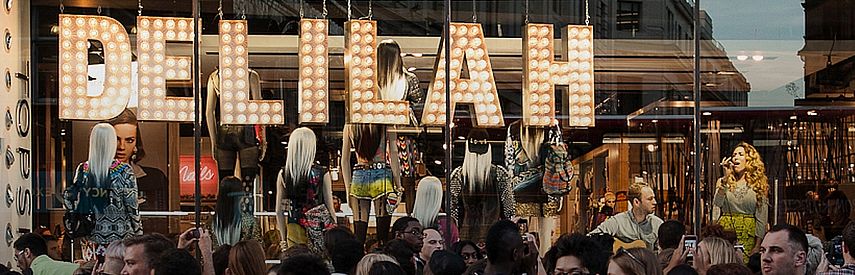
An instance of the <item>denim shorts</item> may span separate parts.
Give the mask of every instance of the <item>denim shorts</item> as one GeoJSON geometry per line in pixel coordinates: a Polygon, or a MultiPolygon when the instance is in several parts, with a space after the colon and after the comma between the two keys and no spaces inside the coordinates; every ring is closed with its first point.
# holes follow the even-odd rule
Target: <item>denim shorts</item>
{"type": "Polygon", "coordinates": [[[383,168],[381,169],[358,169],[353,171],[353,174],[350,187],[350,195],[360,199],[373,200],[384,196],[395,191],[394,185],[392,182],[392,176],[391,169],[387,168],[383,168]]]}

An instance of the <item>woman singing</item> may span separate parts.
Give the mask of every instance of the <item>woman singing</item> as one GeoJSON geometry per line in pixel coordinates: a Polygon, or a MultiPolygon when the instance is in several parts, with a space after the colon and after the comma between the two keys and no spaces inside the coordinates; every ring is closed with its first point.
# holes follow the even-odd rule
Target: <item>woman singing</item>
{"type": "Polygon", "coordinates": [[[713,200],[713,218],[726,229],[737,232],[738,242],[743,245],[747,256],[755,252],[755,248],[765,234],[768,217],[768,199],[767,195],[769,189],[764,164],[758,152],[752,145],[742,142],[734,150],[731,157],[722,160],[722,166],[724,170],[724,176],[717,181],[715,194],[713,200]]]}

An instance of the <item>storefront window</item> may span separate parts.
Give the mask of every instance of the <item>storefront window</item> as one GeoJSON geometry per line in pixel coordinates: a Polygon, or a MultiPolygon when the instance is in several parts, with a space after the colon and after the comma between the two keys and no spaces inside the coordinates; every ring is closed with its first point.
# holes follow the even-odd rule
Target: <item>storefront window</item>
{"type": "Polygon", "coordinates": [[[852,153],[852,34],[851,5],[839,0],[779,1],[701,1],[697,12],[694,1],[581,0],[577,1],[451,1],[451,22],[445,22],[446,1],[200,1],[200,43],[193,43],[192,1],[146,0],[62,3],[33,1],[20,8],[22,26],[10,25],[3,53],[21,59],[7,65],[4,90],[23,93],[7,104],[7,135],[22,139],[5,143],[8,170],[23,186],[32,183],[32,217],[18,227],[62,232],[63,192],[73,182],[75,167],[88,159],[90,130],[98,121],[110,122],[117,133],[117,159],[131,165],[137,183],[143,231],[175,236],[195,225],[197,207],[203,227],[215,227],[214,218],[230,204],[249,216],[271,260],[277,257],[284,223],[280,198],[296,194],[281,191],[280,171],[288,171],[289,150],[315,141],[314,152],[311,194],[330,186],[331,203],[335,225],[347,226],[366,240],[390,238],[388,224],[402,216],[422,216],[419,207],[437,204],[438,199],[418,205],[420,180],[431,175],[429,185],[443,190],[439,211],[456,221],[460,238],[480,241],[493,220],[521,217],[524,230],[538,233],[542,247],[548,247],[560,234],[593,232],[606,218],[629,209],[634,184],[649,185],[658,203],[649,211],[664,220],[677,220],[695,229],[712,223],[739,230],[741,242],[749,251],[769,224],[788,222],[828,240],[838,234],[850,211],[845,211],[855,178],[852,153]],[[67,34],[61,18],[73,15],[101,16],[117,27],[109,33],[81,27],[67,34]],[[564,166],[550,159],[559,136],[572,160],[572,179],[542,177],[545,169],[564,166]],[[27,153],[34,170],[29,178],[15,169],[27,153]],[[315,139],[293,134],[301,126],[309,127],[315,139]],[[91,35],[98,36],[65,44],[67,37],[91,35]],[[30,111],[22,123],[20,98],[30,111]],[[447,137],[445,111],[453,109],[447,137]],[[469,183],[487,177],[486,189],[469,183]],[[441,38],[448,23],[453,32],[450,39],[441,38]],[[230,175],[235,186],[225,190],[223,182],[230,175]],[[200,124],[195,126],[193,110],[198,105],[200,124]],[[445,91],[456,106],[446,106],[445,91]],[[196,193],[196,163],[201,191],[196,193]],[[194,61],[199,63],[198,76],[192,70],[194,61]],[[367,190],[354,190],[363,180],[367,190]]]}

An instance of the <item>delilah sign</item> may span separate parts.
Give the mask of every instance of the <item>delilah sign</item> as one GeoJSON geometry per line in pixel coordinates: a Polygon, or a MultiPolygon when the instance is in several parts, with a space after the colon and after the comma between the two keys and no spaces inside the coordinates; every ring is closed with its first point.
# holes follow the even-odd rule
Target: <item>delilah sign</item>
{"type": "MultiPolygon", "coordinates": [[[[105,120],[116,116],[127,106],[132,93],[131,41],[124,27],[115,19],[103,16],[60,14],[59,22],[59,110],[61,120],[105,120]],[[100,41],[104,46],[105,77],[103,92],[97,95],[88,95],[88,45],[90,40],[100,41]]],[[[563,60],[555,60],[552,24],[527,24],[523,38],[524,78],[523,98],[524,102],[523,121],[526,125],[542,126],[551,124],[555,116],[554,85],[569,86],[569,126],[594,126],[593,98],[594,94],[593,38],[591,26],[568,26],[563,29],[563,60]]],[[[457,103],[470,104],[475,127],[504,127],[502,108],[498,98],[492,66],[481,26],[473,23],[451,23],[451,57],[446,57],[443,50],[438,53],[432,81],[428,89],[422,121],[426,125],[444,125],[446,110],[445,94],[450,93],[452,112],[457,103]],[[468,68],[469,78],[463,78],[464,63],[468,68]],[[451,71],[445,72],[445,62],[449,62],[451,71]],[[445,88],[446,78],[450,84],[445,88]]],[[[193,41],[193,19],[187,18],[139,16],[137,20],[138,32],[136,41],[139,66],[137,76],[139,100],[138,115],[141,120],[190,122],[194,118],[192,97],[170,97],[166,95],[166,80],[191,80],[192,56],[166,56],[167,41],[193,41]]],[[[407,101],[377,99],[376,20],[352,20],[345,24],[345,68],[347,121],[354,123],[389,124],[407,124],[407,101]]],[[[249,99],[248,31],[246,20],[221,20],[219,24],[220,124],[278,125],[284,123],[285,104],[282,100],[249,99]]],[[[328,21],[319,19],[303,19],[300,24],[298,104],[298,116],[301,124],[326,124],[329,120],[329,88],[328,21]]]]}

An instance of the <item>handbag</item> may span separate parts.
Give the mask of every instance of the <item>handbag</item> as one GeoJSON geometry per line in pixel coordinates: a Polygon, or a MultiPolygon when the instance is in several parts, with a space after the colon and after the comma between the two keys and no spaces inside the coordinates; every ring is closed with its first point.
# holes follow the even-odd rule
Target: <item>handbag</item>
{"type": "Polygon", "coordinates": [[[571,158],[567,150],[567,146],[563,141],[559,126],[555,126],[550,130],[549,137],[546,148],[546,157],[544,161],[543,185],[543,191],[547,194],[555,196],[561,196],[570,192],[572,188],[571,180],[575,174],[571,158]]]}
{"type": "Polygon", "coordinates": [[[63,216],[63,224],[66,230],[66,235],[73,239],[81,237],[89,237],[95,228],[96,218],[94,204],[94,199],[89,196],[86,192],[82,192],[84,187],[87,186],[90,176],[88,172],[88,165],[84,164],[79,167],[76,176],[72,185],[68,186],[63,192],[64,203],[67,211],[63,216]]]}

